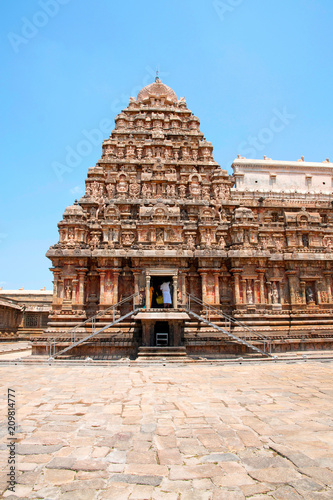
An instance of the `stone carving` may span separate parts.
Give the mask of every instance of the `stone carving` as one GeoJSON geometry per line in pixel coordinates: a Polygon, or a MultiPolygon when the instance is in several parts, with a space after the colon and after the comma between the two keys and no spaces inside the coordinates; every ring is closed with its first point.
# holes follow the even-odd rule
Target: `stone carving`
{"type": "Polygon", "coordinates": [[[135,198],[139,196],[140,192],[140,185],[138,183],[134,182],[135,183],[130,184],[129,191],[130,196],[134,197],[135,198]]]}
{"type": "MultiPolygon", "coordinates": [[[[333,246],[333,215],[330,194],[312,196],[308,189],[303,197],[294,192],[276,193],[272,181],[271,192],[261,193],[261,178],[258,172],[258,188],[252,191],[246,181],[247,171],[256,172],[264,171],[267,178],[275,181],[273,166],[254,160],[236,159],[234,165],[235,178],[231,177],[214,162],[211,145],[202,137],[198,119],[188,111],[185,100],[180,101],[170,88],[157,81],[143,89],[116,118],[116,127],[103,145],[103,156],[96,166],[89,168],[85,196],[76,204],[67,208],[59,225],[60,242],[49,249],[48,256],[52,261],[55,276],[63,280],[53,304],[52,331],[56,333],[66,331],[68,321],[61,324],[61,314],[87,317],[116,303],[124,296],[138,290],[145,294],[146,270],[154,269],[155,274],[150,283],[159,282],[158,270],[178,274],[178,287],[174,295],[182,299],[185,289],[204,301],[222,304],[228,314],[243,316],[246,324],[256,326],[264,316],[268,332],[274,336],[289,335],[287,325],[291,315],[299,314],[304,332],[316,327],[311,313],[323,314],[328,321],[333,310],[333,265],[329,253],[333,246]],[[81,278],[69,285],[67,276],[79,276],[82,268],[81,278]],[[278,327],[274,314],[282,314],[278,327]],[[75,290],[75,307],[70,300],[75,290]],[[245,188],[240,190],[244,179],[245,188]]],[[[201,338],[210,338],[205,325],[200,325],[201,338]]],[[[316,175],[322,176],[321,169],[329,170],[331,165],[317,166],[316,175]]],[[[302,180],[311,167],[302,163],[302,180]]],[[[284,165],[278,164],[277,183],[284,165]]],[[[119,337],[128,332],[121,328],[119,337]]]]}

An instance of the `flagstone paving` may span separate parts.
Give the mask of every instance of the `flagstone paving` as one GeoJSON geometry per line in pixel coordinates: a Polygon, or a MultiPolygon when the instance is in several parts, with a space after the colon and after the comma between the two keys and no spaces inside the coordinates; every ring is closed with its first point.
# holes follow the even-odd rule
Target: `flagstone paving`
{"type": "Polygon", "coordinates": [[[305,498],[309,500],[333,499],[333,363],[312,362],[219,366],[212,364],[165,364],[146,366],[121,366],[9,365],[0,367],[1,393],[1,422],[7,422],[7,388],[15,389],[17,414],[17,464],[15,494],[7,489],[8,457],[8,435],[6,426],[2,426],[0,492],[6,498],[89,500],[94,499],[214,500],[263,499],[288,500],[305,498]]]}

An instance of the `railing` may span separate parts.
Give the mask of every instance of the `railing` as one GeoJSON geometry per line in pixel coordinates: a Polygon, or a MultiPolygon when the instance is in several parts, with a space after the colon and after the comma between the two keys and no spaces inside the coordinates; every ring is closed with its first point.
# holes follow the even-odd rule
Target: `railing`
{"type": "Polygon", "coordinates": [[[70,346],[56,353],[56,347],[57,339],[61,338],[61,336],[52,339],[49,345],[49,356],[54,358],[60,354],[82,343],[113,325],[132,315],[135,312],[139,310],[135,300],[140,294],[137,292],[115,304],[82,322],[66,332],[69,337],[70,334],[70,346]],[[97,319],[110,313],[112,311],[112,321],[103,328],[96,330],[96,321],[97,319]],[[116,319],[116,312],[119,307],[133,300],[133,302],[131,311],[116,319]],[[77,331],[88,324],[91,324],[91,333],[78,341],[76,335],[83,332],[77,331]]]}
{"type": "Polygon", "coordinates": [[[205,322],[211,326],[226,334],[230,338],[240,343],[245,344],[253,350],[260,352],[263,354],[270,356],[272,351],[272,344],[271,340],[239,321],[233,317],[228,315],[218,308],[207,303],[188,293],[186,293],[186,305],[185,307],[187,311],[198,319],[205,322]],[[232,333],[232,324],[239,326],[244,330],[245,335],[241,338],[232,333]],[[225,327],[223,328],[215,324],[212,320],[212,316],[219,316],[224,319],[225,327]],[[196,304],[203,308],[205,317],[201,314],[199,315],[192,311],[193,304],[196,304]],[[262,343],[263,348],[261,349],[252,345],[253,338],[254,338],[262,343]]]}

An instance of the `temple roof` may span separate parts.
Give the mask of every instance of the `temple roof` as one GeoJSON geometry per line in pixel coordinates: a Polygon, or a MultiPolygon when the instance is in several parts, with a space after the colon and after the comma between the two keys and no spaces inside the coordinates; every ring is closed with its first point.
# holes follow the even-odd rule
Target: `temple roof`
{"type": "Polygon", "coordinates": [[[152,97],[155,98],[159,98],[166,97],[169,101],[173,102],[177,102],[177,96],[175,92],[171,88],[166,85],[162,83],[158,77],[156,77],[155,82],[146,86],[138,93],[137,100],[139,102],[141,102],[152,97]]]}

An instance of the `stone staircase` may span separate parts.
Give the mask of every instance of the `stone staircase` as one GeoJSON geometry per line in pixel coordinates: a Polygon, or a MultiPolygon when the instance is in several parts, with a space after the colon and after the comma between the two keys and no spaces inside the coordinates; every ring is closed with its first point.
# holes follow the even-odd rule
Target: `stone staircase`
{"type": "Polygon", "coordinates": [[[164,359],[165,358],[169,360],[173,359],[182,360],[187,357],[186,348],[182,346],[176,347],[149,347],[141,346],[138,350],[138,360],[164,359]]]}

